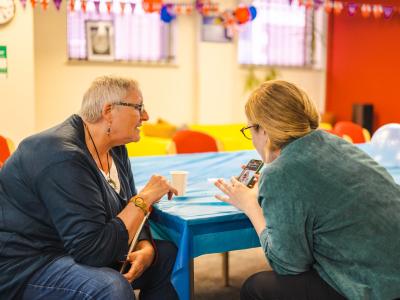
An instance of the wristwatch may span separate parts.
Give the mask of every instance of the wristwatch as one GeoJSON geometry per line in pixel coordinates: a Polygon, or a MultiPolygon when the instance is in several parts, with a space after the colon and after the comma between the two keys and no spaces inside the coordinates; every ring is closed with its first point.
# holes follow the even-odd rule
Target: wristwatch
{"type": "Polygon", "coordinates": [[[147,215],[148,211],[147,205],[143,198],[137,195],[133,197],[129,200],[129,203],[133,203],[136,206],[140,208],[143,212],[145,216],[147,215]]]}

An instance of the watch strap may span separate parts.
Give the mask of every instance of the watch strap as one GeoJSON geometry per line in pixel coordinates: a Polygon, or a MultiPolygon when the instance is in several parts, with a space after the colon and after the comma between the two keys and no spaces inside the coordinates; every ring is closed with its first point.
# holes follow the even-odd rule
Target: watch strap
{"type": "Polygon", "coordinates": [[[133,197],[129,200],[130,203],[131,201],[134,205],[142,210],[145,216],[146,216],[149,210],[147,208],[145,200],[141,197],[137,195],[133,197]]]}

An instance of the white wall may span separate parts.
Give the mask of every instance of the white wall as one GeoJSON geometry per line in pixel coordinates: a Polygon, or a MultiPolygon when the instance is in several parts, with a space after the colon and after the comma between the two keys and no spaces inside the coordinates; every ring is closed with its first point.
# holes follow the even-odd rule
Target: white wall
{"type": "Polygon", "coordinates": [[[0,27],[0,45],[7,45],[8,63],[8,78],[4,80],[0,78],[0,134],[10,138],[16,143],[19,143],[22,138],[33,133],[35,129],[34,102],[34,64],[33,41],[33,15],[30,9],[24,11],[19,1],[15,1],[16,5],[16,14],[13,20],[9,23],[0,27]]]}
{"type": "Polygon", "coordinates": [[[66,9],[64,5],[59,13],[53,6],[46,12],[39,11],[35,12],[34,24],[35,40],[36,88],[37,110],[37,130],[41,130],[59,122],[71,114],[78,111],[83,93],[95,77],[107,74],[115,74],[133,77],[138,80],[142,90],[146,107],[150,113],[150,117],[154,120],[159,116],[177,124],[191,122],[195,112],[193,104],[195,86],[195,73],[193,69],[194,53],[193,31],[195,27],[193,18],[187,16],[179,18],[178,31],[178,45],[177,54],[178,58],[176,66],[165,66],[161,67],[143,66],[125,63],[68,62],[66,50],[66,9]]]}

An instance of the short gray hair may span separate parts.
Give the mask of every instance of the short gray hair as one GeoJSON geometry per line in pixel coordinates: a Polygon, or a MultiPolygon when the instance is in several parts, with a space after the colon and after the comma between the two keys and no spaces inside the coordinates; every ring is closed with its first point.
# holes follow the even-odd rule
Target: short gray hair
{"type": "Polygon", "coordinates": [[[80,115],[85,121],[93,123],[99,120],[101,118],[103,105],[107,103],[113,104],[120,101],[132,91],[138,91],[139,89],[137,81],[129,78],[114,76],[101,76],[94,80],[88,90],[84,94],[81,106],[80,115]]]}

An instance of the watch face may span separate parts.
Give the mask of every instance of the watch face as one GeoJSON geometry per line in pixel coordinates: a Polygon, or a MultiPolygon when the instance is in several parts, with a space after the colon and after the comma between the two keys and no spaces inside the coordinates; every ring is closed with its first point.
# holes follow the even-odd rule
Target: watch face
{"type": "Polygon", "coordinates": [[[143,199],[138,197],[138,198],[135,199],[135,203],[138,205],[140,205],[144,204],[144,200],[143,199]]]}
{"type": "Polygon", "coordinates": [[[10,21],[14,16],[15,12],[15,8],[14,1],[12,0],[0,0],[0,24],[4,24],[10,21]]]}

